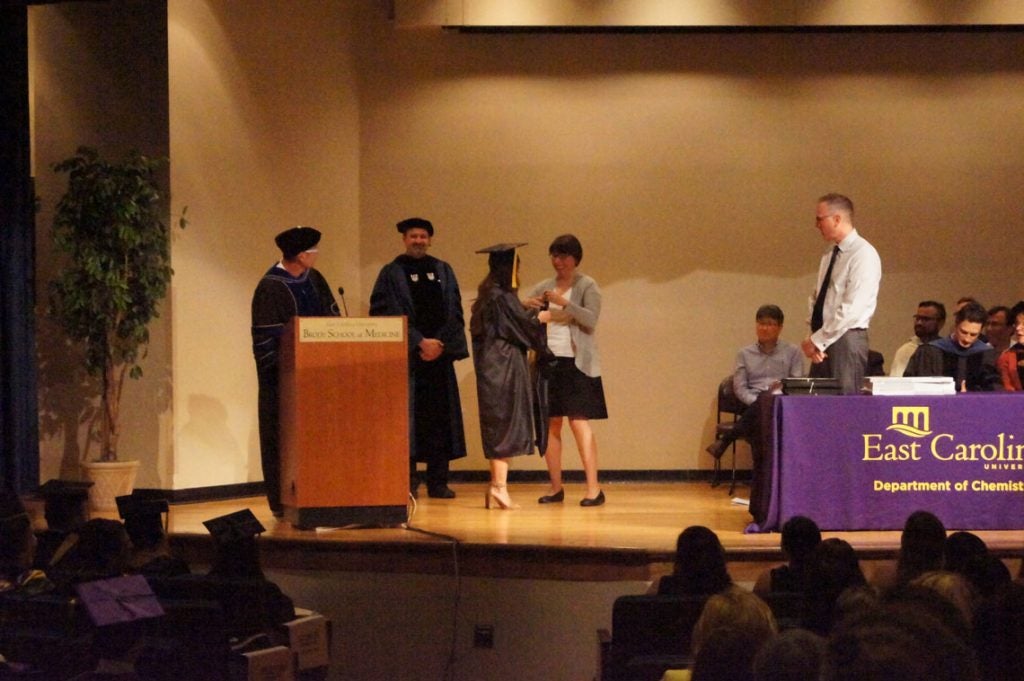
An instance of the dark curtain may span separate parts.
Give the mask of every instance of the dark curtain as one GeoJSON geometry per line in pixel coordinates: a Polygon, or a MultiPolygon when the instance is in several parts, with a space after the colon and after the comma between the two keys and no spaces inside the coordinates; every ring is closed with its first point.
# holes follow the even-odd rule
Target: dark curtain
{"type": "Polygon", "coordinates": [[[30,175],[30,142],[29,138],[27,8],[0,3],[0,111],[4,112],[0,119],[0,483],[23,492],[38,486],[39,467],[34,325],[34,197],[30,175]]]}

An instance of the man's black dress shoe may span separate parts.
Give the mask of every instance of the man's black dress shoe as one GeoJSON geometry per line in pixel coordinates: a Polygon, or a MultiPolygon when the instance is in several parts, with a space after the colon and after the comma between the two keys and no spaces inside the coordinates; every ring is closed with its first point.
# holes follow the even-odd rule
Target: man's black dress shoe
{"type": "Polygon", "coordinates": [[[560,503],[564,501],[564,488],[554,494],[541,496],[538,500],[538,503],[541,504],[560,503]]]}
{"type": "Polygon", "coordinates": [[[447,486],[437,487],[428,488],[428,495],[430,498],[451,499],[456,498],[456,493],[447,486]]]}
{"type": "Polygon", "coordinates": [[[603,493],[602,489],[595,498],[585,498],[580,501],[580,507],[591,507],[600,506],[605,503],[605,496],[603,493]]]}

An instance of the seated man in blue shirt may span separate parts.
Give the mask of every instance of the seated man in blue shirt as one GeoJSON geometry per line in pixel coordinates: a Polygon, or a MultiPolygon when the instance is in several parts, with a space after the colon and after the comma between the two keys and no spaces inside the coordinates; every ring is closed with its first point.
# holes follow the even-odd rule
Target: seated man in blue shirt
{"type": "Polygon", "coordinates": [[[731,443],[738,438],[755,435],[760,420],[757,409],[751,408],[761,393],[774,391],[781,387],[781,379],[788,377],[801,377],[805,375],[801,349],[779,339],[783,327],[784,315],[778,305],[762,305],[756,312],[756,332],[757,342],[741,349],[737,355],[733,380],[733,388],[736,395],[747,407],[731,431],[705,448],[716,459],[720,458],[731,443]]]}

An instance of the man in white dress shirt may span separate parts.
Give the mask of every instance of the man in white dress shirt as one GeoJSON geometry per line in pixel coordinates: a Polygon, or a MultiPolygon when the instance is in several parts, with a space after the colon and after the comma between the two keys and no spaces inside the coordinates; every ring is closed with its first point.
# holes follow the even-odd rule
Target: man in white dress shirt
{"type": "Polygon", "coordinates": [[[810,298],[811,316],[810,333],[800,347],[812,363],[810,376],[838,378],[842,394],[858,394],[861,389],[868,359],[868,328],[875,309],[882,271],[880,258],[874,247],[859,235],[853,224],[854,207],[849,197],[832,193],[819,198],[816,211],[816,227],[831,247],[821,258],[815,291],[810,298]]]}

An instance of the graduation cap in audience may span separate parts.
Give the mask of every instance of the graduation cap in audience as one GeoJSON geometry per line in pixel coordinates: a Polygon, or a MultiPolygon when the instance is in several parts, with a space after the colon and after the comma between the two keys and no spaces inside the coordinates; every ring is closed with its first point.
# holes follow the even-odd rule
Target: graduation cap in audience
{"type": "Polygon", "coordinates": [[[131,622],[138,620],[162,616],[165,612],[144,576],[136,574],[76,584],[75,589],[90,618],[96,626],[100,627],[131,622]]]}
{"type": "Polygon", "coordinates": [[[141,490],[136,490],[130,495],[119,496],[115,499],[120,518],[124,520],[125,528],[133,544],[138,548],[142,548],[154,545],[162,539],[166,531],[165,514],[169,514],[169,506],[167,500],[157,490],[152,493],[141,490]]]}
{"type": "Polygon", "coordinates": [[[512,289],[518,289],[518,248],[527,245],[527,242],[512,243],[506,242],[493,245],[477,250],[478,254],[488,254],[488,264],[492,273],[511,270],[511,278],[510,285],[512,289]]]}
{"type": "Polygon", "coordinates": [[[39,487],[37,493],[44,498],[44,513],[48,526],[52,529],[66,528],[65,526],[87,520],[86,502],[89,494],[89,490],[93,485],[93,481],[78,481],[51,479],[39,487]]]}
{"type": "Polygon", "coordinates": [[[205,521],[203,523],[217,544],[224,545],[252,538],[266,530],[249,508],[205,521]]]}

